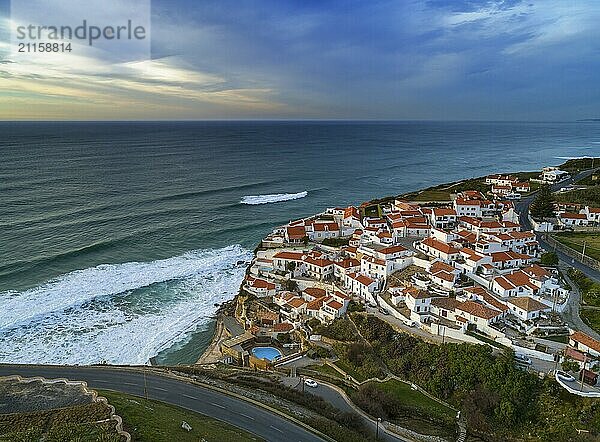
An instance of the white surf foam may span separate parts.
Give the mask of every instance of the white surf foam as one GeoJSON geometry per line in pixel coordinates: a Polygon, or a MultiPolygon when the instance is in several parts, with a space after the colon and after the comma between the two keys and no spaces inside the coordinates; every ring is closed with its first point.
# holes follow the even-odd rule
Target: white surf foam
{"type": "Polygon", "coordinates": [[[251,253],[237,245],[221,249],[189,252],[177,257],[146,263],[129,263],[96,267],[68,274],[37,288],[20,293],[0,293],[0,320],[3,325],[0,329],[0,362],[85,364],[101,362],[142,364],[162,350],[183,339],[197,327],[207,323],[216,309],[215,304],[231,299],[236,294],[245,271],[245,265],[237,265],[238,261],[245,261],[251,258],[251,253]]]}
{"type": "Polygon", "coordinates": [[[306,197],[309,193],[306,191],[296,193],[276,194],[256,195],[244,196],[241,200],[242,204],[252,205],[256,205],[280,202],[298,199],[306,197]]]}

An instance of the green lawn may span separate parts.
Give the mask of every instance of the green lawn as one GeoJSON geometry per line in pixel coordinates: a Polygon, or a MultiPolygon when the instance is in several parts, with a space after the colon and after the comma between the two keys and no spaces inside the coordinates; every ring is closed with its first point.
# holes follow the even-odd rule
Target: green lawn
{"type": "Polygon", "coordinates": [[[600,233],[574,232],[563,232],[553,236],[562,243],[580,252],[583,250],[583,243],[586,242],[586,249],[585,254],[597,260],[600,260],[600,233]]]}
{"type": "Polygon", "coordinates": [[[586,324],[599,333],[600,333],[600,310],[588,309],[580,309],[580,315],[582,319],[586,324]]]}
{"type": "Polygon", "coordinates": [[[340,359],[333,364],[335,365],[351,376],[355,379],[360,382],[366,380],[366,378],[355,370],[353,366],[340,359]]]}
{"type": "Polygon", "coordinates": [[[413,390],[409,384],[395,380],[389,380],[382,383],[377,382],[373,383],[380,389],[392,395],[396,398],[404,405],[418,410],[429,416],[444,419],[454,419],[456,415],[456,411],[434,400],[417,390],[413,390]]]}
{"type": "Polygon", "coordinates": [[[589,278],[579,270],[572,269],[568,271],[568,275],[578,287],[582,295],[583,304],[600,307],[600,283],[589,278]]]}
{"type": "Polygon", "coordinates": [[[334,377],[340,378],[344,377],[341,374],[328,364],[325,364],[321,365],[312,365],[305,368],[316,371],[320,373],[334,377]]]}
{"type": "Polygon", "coordinates": [[[408,197],[412,201],[422,202],[431,201],[438,201],[442,202],[451,201],[450,192],[446,190],[425,190],[416,194],[412,194],[408,197]]]}
{"type": "Polygon", "coordinates": [[[102,390],[98,393],[107,398],[110,404],[114,406],[117,414],[123,418],[124,427],[131,435],[133,441],[148,442],[176,441],[180,442],[217,441],[231,440],[240,441],[261,441],[262,439],[245,431],[222,422],[188,410],[158,401],[145,399],[116,392],[102,390]],[[186,421],[193,429],[188,432],[181,428],[182,421],[186,421]]]}

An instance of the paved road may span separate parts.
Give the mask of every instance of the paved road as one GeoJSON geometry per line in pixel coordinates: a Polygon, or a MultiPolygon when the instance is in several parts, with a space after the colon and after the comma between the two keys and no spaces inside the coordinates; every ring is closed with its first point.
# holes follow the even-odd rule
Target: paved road
{"type": "MultiPolygon", "coordinates": [[[[225,422],[248,431],[269,441],[303,442],[307,441],[312,442],[323,441],[319,437],[290,421],[263,408],[201,386],[159,375],[150,374],[146,376],[147,389],[149,398],[180,406],[225,422]]],[[[50,366],[0,365],[0,376],[5,376],[18,374],[24,377],[41,376],[48,378],[65,378],[86,381],[90,387],[98,389],[110,389],[137,396],[144,396],[144,377],[142,373],[124,369],[104,367],[68,367],[50,366]]]]}
{"type": "MultiPolygon", "coordinates": [[[[565,277],[573,288],[568,304],[562,315],[564,320],[568,323],[571,328],[583,331],[596,339],[600,339],[600,335],[593,330],[582,321],[579,314],[580,306],[580,294],[575,285],[565,276],[565,277]]],[[[557,255],[561,263],[561,267],[564,274],[568,267],[573,267],[579,270],[589,277],[600,282],[600,272],[585,265],[561,252],[556,250],[557,255]]],[[[518,211],[520,218],[520,222],[524,229],[529,230],[532,226],[528,218],[529,208],[536,195],[531,195],[517,202],[514,208],[518,211]]],[[[581,172],[574,176],[566,180],[551,186],[551,191],[556,191],[586,177],[591,175],[596,169],[581,172]]],[[[551,250],[554,248],[544,240],[545,234],[537,233],[537,239],[542,247],[547,250],[551,250]]]]}
{"type": "MultiPolygon", "coordinates": [[[[535,193],[516,202],[515,209],[519,214],[521,226],[526,230],[530,230],[533,228],[528,217],[530,206],[535,197],[535,193]]],[[[557,254],[560,260],[569,265],[581,271],[589,277],[600,281],[600,272],[580,263],[577,261],[557,250],[557,254]]],[[[591,175],[596,169],[583,171],[566,180],[551,186],[551,191],[556,191],[562,188],[591,175]]],[[[545,234],[538,233],[536,234],[541,246],[548,250],[552,250],[554,248],[544,241],[545,234]]]]}
{"type": "MultiPolygon", "coordinates": [[[[305,386],[305,391],[315,395],[321,397],[338,409],[345,412],[353,412],[357,413],[363,417],[363,421],[371,430],[375,434],[377,426],[376,422],[359,412],[347,402],[340,392],[334,388],[318,380],[318,386],[314,388],[305,386]]],[[[408,442],[407,440],[384,430],[383,426],[380,423],[379,432],[379,440],[394,442],[408,442]]],[[[285,377],[281,381],[288,386],[302,391],[302,385],[301,378],[297,377],[285,377]]]]}

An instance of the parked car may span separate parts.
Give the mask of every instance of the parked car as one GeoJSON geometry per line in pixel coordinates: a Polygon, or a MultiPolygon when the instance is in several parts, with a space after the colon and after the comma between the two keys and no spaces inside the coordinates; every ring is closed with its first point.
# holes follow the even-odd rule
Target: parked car
{"type": "Polygon", "coordinates": [[[521,363],[529,365],[533,364],[530,358],[524,355],[520,354],[515,354],[515,360],[516,360],[521,363]]]}
{"type": "Polygon", "coordinates": [[[389,315],[389,312],[386,310],[382,308],[379,308],[379,312],[384,315],[389,315]]]}
{"type": "Polygon", "coordinates": [[[318,384],[315,380],[310,379],[306,379],[304,382],[305,385],[312,388],[315,388],[319,385],[318,384]]]}
{"type": "Polygon", "coordinates": [[[565,381],[566,382],[571,382],[575,381],[575,378],[571,375],[566,372],[561,370],[557,370],[556,372],[556,376],[561,380],[565,381]]]}

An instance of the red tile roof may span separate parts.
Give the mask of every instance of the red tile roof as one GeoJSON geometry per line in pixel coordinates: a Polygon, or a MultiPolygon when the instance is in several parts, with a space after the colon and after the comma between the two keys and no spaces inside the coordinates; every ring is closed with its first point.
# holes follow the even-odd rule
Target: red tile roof
{"type": "Polygon", "coordinates": [[[570,336],[570,340],[571,339],[584,345],[600,353],[600,342],[585,334],[581,332],[577,331],[570,336]]]}

